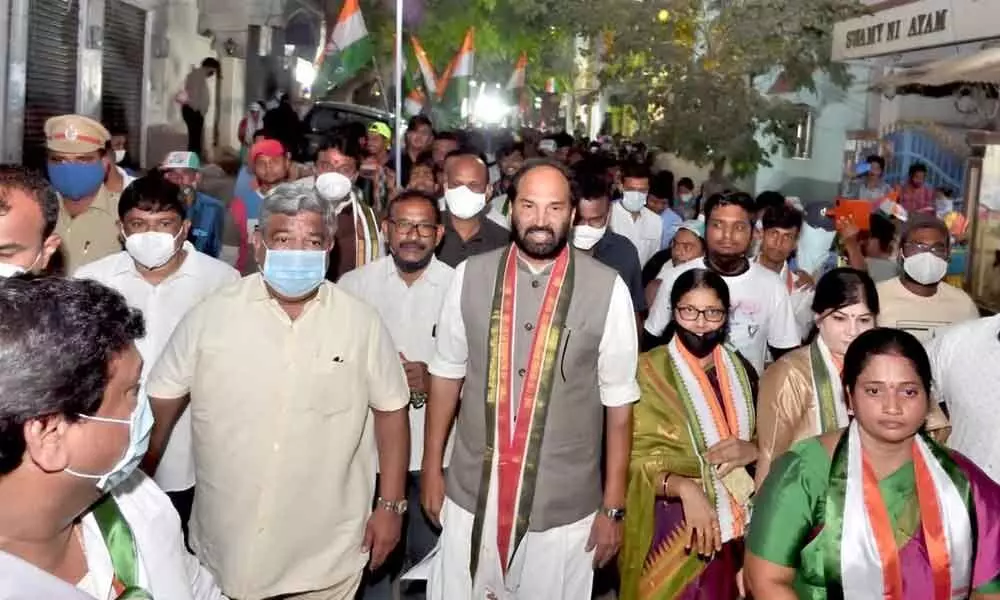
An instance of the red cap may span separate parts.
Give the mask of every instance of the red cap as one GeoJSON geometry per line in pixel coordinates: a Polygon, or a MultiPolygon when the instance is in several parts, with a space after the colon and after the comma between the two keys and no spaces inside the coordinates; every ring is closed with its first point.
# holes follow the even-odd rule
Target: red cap
{"type": "Polygon", "coordinates": [[[253,144],[250,151],[250,163],[254,163],[259,156],[275,157],[282,157],[286,155],[283,145],[278,140],[263,138],[253,144]]]}

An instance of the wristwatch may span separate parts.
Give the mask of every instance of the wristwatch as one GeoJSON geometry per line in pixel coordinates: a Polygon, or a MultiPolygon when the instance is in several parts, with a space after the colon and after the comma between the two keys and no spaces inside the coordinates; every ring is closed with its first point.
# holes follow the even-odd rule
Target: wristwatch
{"type": "Polygon", "coordinates": [[[398,515],[402,515],[406,513],[408,508],[408,503],[406,499],[402,499],[397,501],[390,501],[383,498],[379,497],[376,502],[377,507],[388,511],[398,515]]]}
{"type": "Polygon", "coordinates": [[[606,508],[602,507],[600,513],[612,520],[616,522],[620,522],[624,520],[627,511],[623,508],[606,508]]]}

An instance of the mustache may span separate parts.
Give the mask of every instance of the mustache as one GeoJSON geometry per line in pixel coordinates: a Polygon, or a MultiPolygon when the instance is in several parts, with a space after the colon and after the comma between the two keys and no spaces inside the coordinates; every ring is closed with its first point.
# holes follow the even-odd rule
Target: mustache
{"type": "Polygon", "coordinates": [[[404,242],[399,245],[401,250],[417,250],[422,251],[427,249],[427,245],[419,242],[411,241],[409,242],[404,242]]]}
{"type": "Polygon", "coordinates": [[[552,228],[541,226],[534,226],[527,229],[524,234],[526,236],[532,233],[538,232],[543,233],[548,233],[549,235],[556,236],[555,232],[552,228]]]}

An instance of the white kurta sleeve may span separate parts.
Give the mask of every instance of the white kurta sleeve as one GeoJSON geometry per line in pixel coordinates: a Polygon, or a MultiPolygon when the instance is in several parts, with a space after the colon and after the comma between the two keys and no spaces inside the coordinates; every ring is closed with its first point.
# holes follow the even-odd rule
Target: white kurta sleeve
{"type": "Polygon", "coordinates": [[[465,377],[468,358],[468,349],[465,326],[461,308],[461,301],[465,270],[467,262],[463,262],[456,268],[454,276],[444,299],[440,317],[437,323],[434,357],[428,365],[428,370],[432,375],[449,379],[461,379],[465,377]]]}
{"type": "Polygon", "coordinates": [[[779,283],[774,298],[774,303],[767,327],[767,343],[772,347],[778,349],[790,349],[801,345],[801,338],[791,299],[785,287],[779,283]]]}
{"type": "Polygon", "coordinates": [[[638,401],[640,394],[636,378],[638,355],[638,340],[634,310],[629,290],[620,276],[616,276],[611,296],[604,328],[599,346],[598,367],[598,376],[602,405],[610,407],[623,406],[638,401]]]}
{"type": "Polygon", "coordinates": [[[210,572],[202,565],[196,557],[185,551],[185,567],[188,573],[191,584],[191,591],[193,600],[227,600],[227,598],[218,586],[210,572]]]}

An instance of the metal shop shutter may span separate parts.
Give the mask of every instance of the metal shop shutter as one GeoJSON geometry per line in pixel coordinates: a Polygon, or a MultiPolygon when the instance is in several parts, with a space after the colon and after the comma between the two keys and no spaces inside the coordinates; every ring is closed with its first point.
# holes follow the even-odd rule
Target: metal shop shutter
{"type": "Polygon", "coordinates": [[[26,81],[23,164],[41,168],[45,163],[45,148],[44,123],[50,117],[74,112],[76,103],[79,9],[79,0],[31,0],[29,11],[29,30],[26,81]]]}
{"type": "Polygon", "coordinates": [[[146,11],[120,0],[106,0],[103,46],[102,81],[102,121],[109,129],[124,128],[128,134],[128,147],[131,156],[138,160],[143,156],[142,147],[143,65],[145,54],[146,11]]]}

